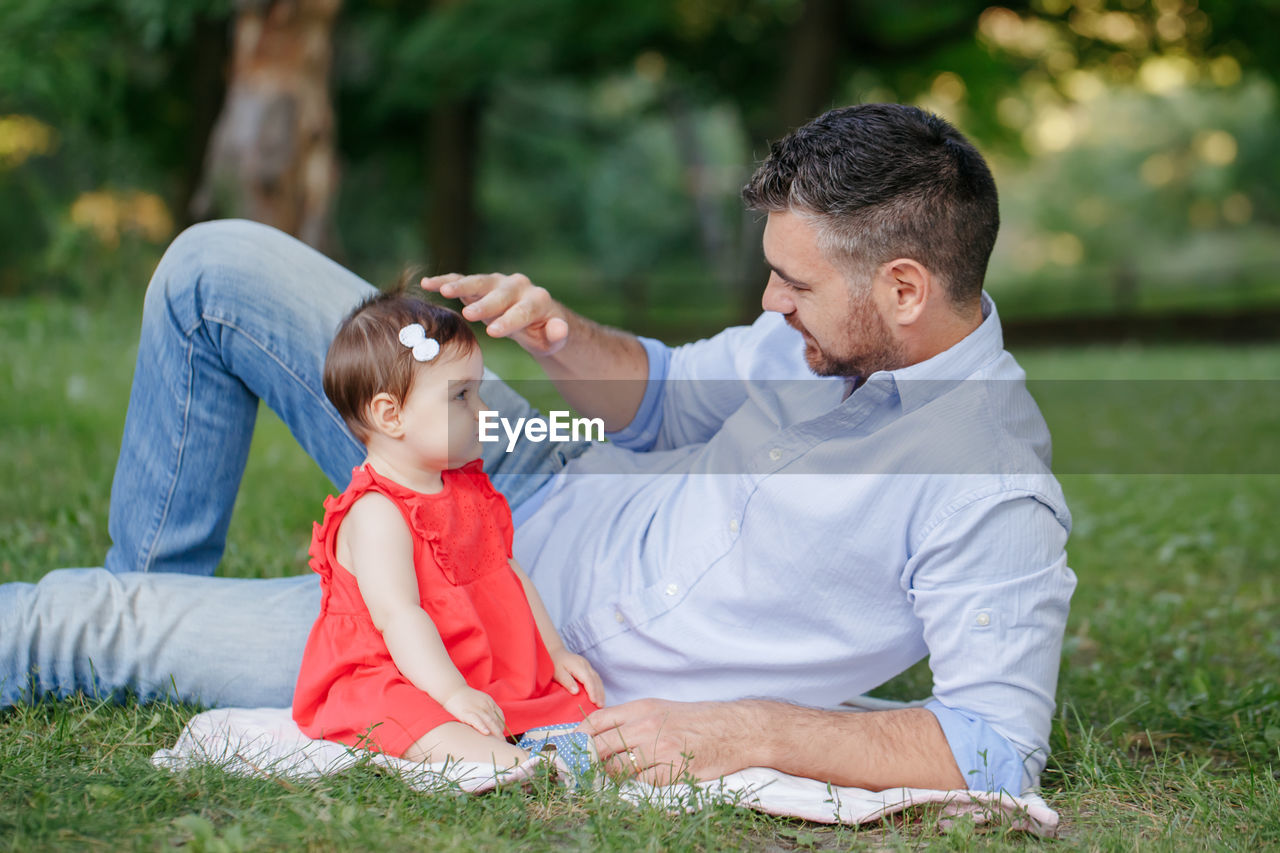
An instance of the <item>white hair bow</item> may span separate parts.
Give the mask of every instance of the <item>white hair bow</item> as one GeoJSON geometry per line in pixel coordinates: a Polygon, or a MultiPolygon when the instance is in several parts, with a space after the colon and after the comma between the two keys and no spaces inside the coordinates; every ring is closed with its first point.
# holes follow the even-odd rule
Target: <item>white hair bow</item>
{"type": "Polygon", "coordinates": [[[437,340],[427,337],[423,326],[418,323],[413,323],[402,328],[399,333],[399,341],[405,346],[411,348],[414,359],[419,362],[429,362],[437,356],[440,350],[440,345],[437,340]]]}

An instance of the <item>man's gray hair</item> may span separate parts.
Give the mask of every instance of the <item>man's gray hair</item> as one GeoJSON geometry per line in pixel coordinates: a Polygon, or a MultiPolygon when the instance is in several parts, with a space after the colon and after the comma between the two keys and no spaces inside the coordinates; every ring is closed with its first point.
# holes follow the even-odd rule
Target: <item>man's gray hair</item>
{"type": "Polygon", "coordinates": [[[970,308],[979,298],[999,224],[998,201],[995,184],[985,160],[969,141],[945,120],[914,107],[895,104],[866,104],[828,111],[774,144],[769,155],[741,192],[748,209],[772,212],[791,211],[816,225],[820,247],[831,262],[853,280],[866,279],[879,265],[903,256],[917,261],[941,279],[954,308],[970,308]]]}

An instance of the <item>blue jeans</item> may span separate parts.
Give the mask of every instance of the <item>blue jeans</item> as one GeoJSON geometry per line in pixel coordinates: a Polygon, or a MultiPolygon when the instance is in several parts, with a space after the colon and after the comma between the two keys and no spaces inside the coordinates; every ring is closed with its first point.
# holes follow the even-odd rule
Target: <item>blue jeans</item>
{"type": "MultiPolygon", "coordinates": [[[[173,697],[210,705],[289,706],[305,640],[319,609],[320,589],[315,574],[270,580],[214,578],[249,449],[259,399],[271,407],[340,491],[365,453],[322,392],[321,373],[327,347],[340,320],[374,289],[355,275],[296,240],[267,226],[241,220],[195,225],[174,240],[157,267],[146,296],[138,356],[121,450],[112,487],[109,522],[112,543],[103,568],[54,570],[37,584],[13,583],[0,586],[0,707],[45,695],[63,696],[79,691],[101,696],[173,697]]],[[[486,444],[485,468],[514,510],[585,445],[526,443],[505,454],[505,443],[486,444]]],[[[528,403],[490,373],[481,391],[486,403],[510,419],[534,413],[528,403]]]]}

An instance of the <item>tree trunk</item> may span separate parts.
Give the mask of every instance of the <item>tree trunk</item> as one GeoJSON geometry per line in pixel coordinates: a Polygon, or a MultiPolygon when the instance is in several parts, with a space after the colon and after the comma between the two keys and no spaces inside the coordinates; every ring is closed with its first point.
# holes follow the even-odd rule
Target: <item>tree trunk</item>
{"type": "Polygon", "coordinates": [[[332,214],[339,179],[335,149],[335,122],[329,83],[332,60],[332,35],[341,0],[238,0],[233,42],[233,53],[227,97],[213,133],[202,181],[191,207],[195,219],[237,215],[275,226],[330,254],[337,250],[332,214]]]}
{"type": "Polygon", "coordinates": [[[432,107],[428,119],[428,198],[427,239],[429,266],[432,273],[469,272],[477,217],[475,199],[482,99],[476,95],[459,101],[439,101],[432,107]]]}
{"type": "MultiPolygon", "coordinates": [[[[754,137],[767,143],[779,138],[832,106],[831,100],[836,89],[845,22],[845,0],[805,0],[801,14],[790,34],[788,48],[785,55],[788,59],[777,94],[775,107],[766,125],[752,129],[754,137]]],[[[761,254],[760,243],[763,227],[758,214],[744,217],[740,249],[740,296],[737,314],[740,322],[751,323],[761,312],[760,298],[768,273],[761,254]]]]}
{"type": "Polygon", "coordinates": [[[774,136],[784,135],[832,106],[831,100],[836,87],[844,29],[846,0],[806,0],[802,13],[790,35],[790,45],[786,54],[789,58],[779,89],[774,114],[776,121],[774,136]]]}

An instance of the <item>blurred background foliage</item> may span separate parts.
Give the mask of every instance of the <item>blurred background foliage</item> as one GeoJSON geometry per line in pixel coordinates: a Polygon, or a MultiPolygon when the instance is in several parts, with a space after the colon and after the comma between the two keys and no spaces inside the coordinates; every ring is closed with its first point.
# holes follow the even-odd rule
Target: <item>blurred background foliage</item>
{"type": "Polygon", "coordinates": [[[772,140],[828,107],[864,101],[910,101],[945,116],[976,140],[998,172],[1004,224],[988,282],[1006,317],[1071,317],[1169,311],[1269,310],[1280,305],[1280,283],[1271,271],[1280,256],[1280,168],[1276,86],[1280,63],[1278,0],[1041,0],[1003,5],[915,0],[436,0],[427,4],[379,0],[0,0],[0,295],[61,294],[93,299],[143,288],[159,251],[182,226],[205,217],[248,214],[296,232],[374,282],[388,283],[405,264],[422,263],[433,271],[521,269],[600,319],[691,336],[758,313],[760,221],[740,209],[737,192],[772,140]]]}

